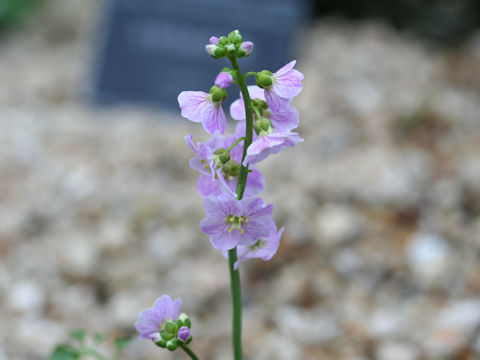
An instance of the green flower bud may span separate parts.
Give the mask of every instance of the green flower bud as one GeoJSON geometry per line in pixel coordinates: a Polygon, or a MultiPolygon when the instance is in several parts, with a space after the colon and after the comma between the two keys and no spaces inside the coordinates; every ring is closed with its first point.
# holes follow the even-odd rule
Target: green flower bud
{"type": "Polygon", "coordinates": [[[228,40],[227,37],[223,36],[222,35],[219,39],[218,44],[220,45],[224,45],[228,44],[228,40]]]}
{"type": "Polygon", "coordinates": [[[178,326],[174,320],[170,320],[165,323],[164,328],[165,331],[171,334],[176,334],[178,330],[179,327],[178,326]]]}
{"type": "Polygon", "coordinates": [[[191,326],[191,322],[189,317],[185,313],[181,313],[178,318],[178,321],[183,325],[188,327],[189,329],[191,326]]]}
{"type": "Polygon", "coordinates": [[[225,175],[229,176],[236,177],[239,175],[240,169],[240,164],[239,164],[233,160],[229,160],[223,167],[222,169],[225,175]]]}
{"type": "Polygon", "coordinates": [[[273,85],[273,80],[272,73],[268,71],[264,70],[256,74],[256,85],[262,88],[268,88],[273,85]]]}
{"type": "Polygon", "coordinates": [[[177,339],[171,339],[173,340],[169,340],[166,344],[166,348],[171,351],[172,351],[176,350],[179,344],[178,343],[177,339]]]}
{"type": "Polygon", "coordinates": [[[185,343],[186,344],[188,345],[189,344],[192,342],[193,338],[194,337],[190,336],[185,343]]]}
{"type": "Polygon", "coordinates": [[[167,342],[165,340],[161,339],[157,341],[156,340],[155,344],[160,347],[162,348],[166,348],[167,344],[167,342]]]}
{"type": "Polygon", "coordinates": [[[254,123],[254,128],[258,136],[259,135],[264,134],[268,134],[272,132],[273,130],[273,126],[269,119],[263,118],[258,120],[254,123]]]}
{"type": "Polygon", "coordinates": [[[216,58],[220,58],[224,56],[225,56],[225,51],[224,47],[217,46],[214,50],[214,55],[216,58]]]}
{"type": "Polygon", "coordinates": [[[226,90],[220,88],[216,86],[212,86],[209,92],[211,96],[211,100],[216,103],[219,102],[221,102],[226,98],[227,94],[226,90]]]}
{"type": "Polygon", "coordinates": [[[176,335],[177,334],[173,334],[165,330],[161,330],[160,333],[161,338],[166,341],[168,341],[175,337],[176,335]]]}
{"type": "Polygon", "coordinates": [[[230,155],[229,153],[226,149],[222,148],[218,148],[214,153],[218,158],[222,164],[224,164],[230,160],[230,155]]]}
{"type": "Polygon", "coordinates": [[[236,54],[236,48],[234,44],[230,43],[229,43],[225,45],[225,50],[226,54],[232,56],[236,54]]]}
{"type": "Polygon", "coordinates": [[[228,39],[231,43],[236,44],[240,44],[243,40],[243,39],[239,31],[240,30],[235,30],[229,33],[231,34],[228,35],[228,39]]]}

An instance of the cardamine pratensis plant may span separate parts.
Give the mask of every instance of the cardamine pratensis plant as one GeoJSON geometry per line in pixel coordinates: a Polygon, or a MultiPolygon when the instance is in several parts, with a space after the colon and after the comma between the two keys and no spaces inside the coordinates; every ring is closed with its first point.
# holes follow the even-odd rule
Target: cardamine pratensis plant
{"type": "MultiPolygon", "coordinates": [[[[272,215],[273,206],[265,203],[258,195],[265,189],[263,174],[253,167],[259,162],[287,147],[292,147],[304,140],[292,130],[298,126],[299,120],[297,111],[289,103],[302,89],[303,74],[294,69],[295,61],[290,62],[274,73],[268,70],[243,74],[240,70],[237,59],[251,55],[254,43],[243,40],[239,30],[234,30],[226,37],[211,37],[205,47],[208,54],[215,59],[227,58],[233,67],[221,69],[208,93],[201,91],[182,91],[178,97],[181,115],[191,121],[199,123],[212,136],[206,143],[194,142],[192,135],[187,135],[184,140],[195,156],[188,164],[200,173],[196,188],[203,199],[206,217],[200,223],[201,230],[209,236],[213,247],[221,251],[228,260],[230,273],[233,308],[233,351],[235,360],[242,360],[241,333],[241,315],[242,309],[240,284],[238,268],[241,262],[253,258],[268,260],[276,253],[283,228],[278,230],[272,215]],[[222,104],[228,95],[226,90],[233,82],[240,87],[240,98],[233,102],[230,108],[231,117],[238,121],[234,135],[225,135],[227,123],[222,104]],[[247,76],[255,76],[256,85],[246,86],[247,76]]],[[[141,339],[150,339],[158,346],[173,351],[180,347],[194,360],[198,358],[188,345],[192,339],[190,332],[191,322],[187,315],[179,314],[181,299],[172,300],[168,295],[162,295],[151,308],[141,312],[135,325],[141,339]]]]}

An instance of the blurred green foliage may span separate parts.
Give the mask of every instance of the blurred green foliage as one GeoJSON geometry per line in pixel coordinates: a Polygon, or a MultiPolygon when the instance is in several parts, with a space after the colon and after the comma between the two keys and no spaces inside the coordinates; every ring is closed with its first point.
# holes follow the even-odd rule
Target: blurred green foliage
{"type": "Polygon", "coordinates": [[[19,23],[25,16],[28,13],[42,1],[40,0],[0,0],[0,31],[10,28],[15,25],[19,23]]]}

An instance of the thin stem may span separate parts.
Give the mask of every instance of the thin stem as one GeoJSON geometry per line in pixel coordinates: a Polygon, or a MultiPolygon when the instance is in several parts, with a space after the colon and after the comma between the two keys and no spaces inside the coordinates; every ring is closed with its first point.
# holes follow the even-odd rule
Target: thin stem
{"type": "Polygon", "coordinates": [[[258,73],[254,72],[248,72],[244,75],[244,79],[248,77],[249,76],[254,76],[258,73]]]}
{"type": "Polygon", "coordinates": [[[238,269],[234,269],[234,265],[237,260],[237,248],[229,249],[228,257],[230,274],[231,292],[232,296],[233,312],[233,335],[232,339],[233,343],[234,360],[242,360],[242,342],[241,338],[242,334],[242,307],[241,290],[239,273],[238,269]]]}
{"type": "MultiPolygon", "coordinates": [[[[233,312],[233,344],[234,360],[242,360],[242,304],[240,278],[238,269],[233,268],[237,259],[237,248],[229,249],[228,255],[230,275],[233,312]]],[[[242,159],[237,186],[237,199],[241,200],[243,196],[249,171],[248,166],[243,166],[243,162],[246,156],[247,149],[252,142],[253,136],[253,118],[252,113],[253,109],[247,86],[245,82],[245,78],[242,74],[235,57],[229,57],[236,74],[237,80],[244,100],[246,117],[246,132],[244,140],[244,145],[242,159]]]]}
{"type": "Polygon", "coordinates": [[[243,162],[246,156],[247,149],[252,142],[253,136],[253,122],[252,113],[253,109],[247,86],[244,78],[238,65],[236,57],[229,57],[233,67],[237,74],[238,83],[244,100],[246,116],[246,131],[245,140],[242,158],[242,162],[240,170],[239,177],[237,185],[237,195],[238,200],[242,199],[246,184],[248,173],[248,165],[243,167],[243,162]]]}
{"type": "Polygon", "coordinates": [[[230,152],[240,141],[245,140],[245,137],[240,137],[242,138],[237,139],[230,147],[225,150],[228,152],[230,152]]]}
{"type": "Polygon", "coordinates": [[[186,345],[181,345],[181,348],[189,355],[192,360],[199,360],[199,359],[193,351],[186,345]]]}

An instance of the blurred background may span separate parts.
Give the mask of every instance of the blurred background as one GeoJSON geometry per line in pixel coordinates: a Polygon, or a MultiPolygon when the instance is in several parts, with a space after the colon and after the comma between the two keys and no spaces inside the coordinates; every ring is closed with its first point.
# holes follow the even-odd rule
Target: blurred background
{"type": "MultiPolygon", "coordinates": [[[[298,59],[297,68],[305,74],[304,91],[293,101],[301,116],[300,132],[305,142],[268,159],[259,166],[267,180],[266,201],[274,204],[277,223],[286,227],[278,253],[271,261],[251,260],[241,268],[244,300],[244,347],[247,359],[392,360],[472,360],[480,358],[480,4],[473,0],[441,1],[320,0],[300,5],[302,15],[285,35],[289,48],[279,54],[298,59]]],[[[197,227],[203,216],[203,204],[195,189],[197,174],[186,164],[192,155],[182,140],[190,132],[197,139],[207,139],[200,127],[180,117],[179,111],[160,102],[175,104],[175,98],[151,98],[146,106],[128,104],[129,93],[115,98],[114,106],[97,94],[109,47],[115,4],[97,0],[0,0],[0,359],[45,359],[58,342],[68,342],[71,329],[135,336],[133,325],[139,311],[150,306],[163,292],[184,299],[183,310],[193,317],[193,347],[201,359],[230,359],[230,307],[228,265],[197,227]]],[[[157,349],[153,344],[136,340],[126,348],[124,359],[183,359],[185,355],[157,349]]],[[[248,40],[242,24],[232,23],[230,29],[239,28],[248,40]]],[[[225,65],[203,56],[219,70],[225,65]]],[[[120,53],[106,64],[124,61],[120,53]]],[[[172,86],[184,86],[181,78],[172,80],[172,86]]],[[[184,90],[208,90],[208,84],[184,90]]],[[[120,81],[127,73],[110,76],[120,81]]],[[[236,98],[237,89],[232,89],[229,97],[236,98]]],[[[102,351],[112,351],[107,342],[102,351]]]]}

